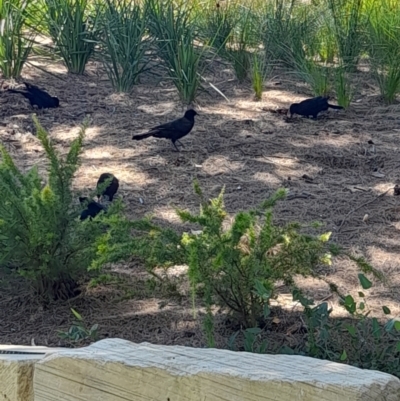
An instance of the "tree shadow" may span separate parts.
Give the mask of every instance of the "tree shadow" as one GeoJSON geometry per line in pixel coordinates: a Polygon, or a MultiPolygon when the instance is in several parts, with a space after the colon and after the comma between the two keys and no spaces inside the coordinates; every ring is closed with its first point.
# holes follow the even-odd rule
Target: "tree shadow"
{"type": "MultiPolygon", "coordinates": [[[[99,174],[110,171],[120,179],[119,194],[126,206],[126,212],[130,217],[139,218],[152,213],[157,223],[181,232],[189,227],[181,224],[174,211],[175,207],[197,211],[200,203],[193,191],[193,179],[197,178],[207,197],[214,197],[225,187],[225,206],[230,214],[256,207],[280,187],[286,187],[290,193],[287,199],[275,207],[275,222],[281,225],[295,220],[305,224],[315,220],[324,222],[324,230],[332,232],[332,239],[356,254],[366,254],[373,264],[387,275],[392,288],[377,286],[373,293],[373,306],[377,311],[382,298],[395,310],[399,299],[396,290],[399,265],[399,247],[395,240],[399,233],[399,199],[389,190],[400,179],[397,145],[398,132],[392,127],[400,121],[400,107],[386,107],[379,102],[376,94],[366,85],[360,88],[356,98],[362,97],[362,101],[353,103],[347,111],[325,113],[316,121],[296,117],[289,123],[284,116],[263,111],[263,107],[288,107],[291,103],[307,96],[304,86],[294,80],[286,80],[287,74],[276,75],[282,85],[268,85],[261,102],[254,102],[248,84],[240,84],[223,76],[217,77],[230,102],[217,95],[202,94],[195,107],[199,112],[193,132],[182,140],[185,146],[181,153],[175,152],[169,141],[150,138],[140,142],[132,142],[132,135],[181,116],[185,109],[170,82],[160,84],[148,74],[131,94],[115,94],[98,65],[92,62],[85,77],[69,75],[62,69],[51,69],[53,76],[27,67],[23,76],[61,99],[61,108],[38,113],[39,120],[48,131],[61,153],[65,153],[86,115],[90,121],[80,167],[73,188],[84,193],[94,189],[99,174]]],[[[21,97],[1,92],[1,138],[20,166],[26,168],[36,164],[45,172],[45,161],[33,128],[30,105],[21,97]]],[[[325,273],[338,281],[344,291],[358,291],[357,268],[339,259],[325,273]]],[[[118,329],[110,324],[109,336],[118,336],[118,329]]],[[[121,319],[130,330],[138,322],[121,319]]],[[[140,340],[151,337],[143,336],[129,337],[140,340]]]]}

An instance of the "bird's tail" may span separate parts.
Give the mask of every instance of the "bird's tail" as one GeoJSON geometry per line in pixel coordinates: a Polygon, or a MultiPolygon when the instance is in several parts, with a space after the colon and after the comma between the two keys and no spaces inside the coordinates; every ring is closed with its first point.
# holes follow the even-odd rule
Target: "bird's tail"
{"type": "Polygon", "coordinates": [[[26,92],[19,90],[13,89],[9,89],[6,91],[13,93],[15,93],[25,95],[26,93],[26,92]]]}
{"type": "Polygon", "coordinates": [[[341,106],[332,105],[328,103],[328,107],[334,109],[343,109],[343,107],[341,106]]]}
{"type": "Polygon", "coordinates": [[[154,135],[152,134],[154,133],[149,132],[151,133],[146,133],[133,136],[132,139],[135,140],[140,140],[148,138],[154,135]]]}

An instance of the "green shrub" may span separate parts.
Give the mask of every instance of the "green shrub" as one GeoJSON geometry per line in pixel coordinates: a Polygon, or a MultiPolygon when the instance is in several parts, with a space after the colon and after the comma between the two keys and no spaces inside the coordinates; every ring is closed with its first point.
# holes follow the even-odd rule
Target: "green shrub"
{"type": "Polygon", "coordinates": [[[35,2],[31,3],[24,0],[0,0],[0,70],[5,78],[19,78],[23,67],[31,51],[36,34],[33,30],[28,30],[29,26],[29,20],[31,23],[36,20],[35,10],[36,6],[35,2]]]}
{"type": "Polygon", "coordinates": [[[45,0],[46,6],[46,11],[45,16],[49,32],[52,38],[57,50],[60,54],[69,72],[77,74],[83,74],[87,64],[94,51],[95,45],[97,41],[98,31],[98,13],[92,8],[91,3],[87,0],[45,0]]]}
{"type": "Polygon", "coordinates": [[[138,82],[140,75],[144,72],[149,61],[149,57],[146,57],[146,53],[149,49],[151,41],[146,37],[147,17],[147,11],[138,1],[122,0],[106,0],[106,2],[98,3],[98,12],[101,16],[100,23],[101,34],[99,37],[101,59],[111,83],[116,91],[129,93],[138,82]]]}
{"type": "Polygon", "coordinates": [[[276,281],[282,280],[288,285],[293,286],[295,274],[309,275],[314,274],[314,268],[321,263],[330,261],[327,243],[330,233],[317,237],[300,234],[300,224],[291,224],[281,227],[273,224],[272,206],[279,200],[285,197],[285,190],[280,190],[262,205],[262,211],[239,212],[234,218],[230,228],[223,229],[226,216],[223,203],[223,191],[216,199],[206,202],[197,183],[195,189],[201,200],[200,214],[194,215],[185,211],[177,211],[183,222],[198,223],[201,227],[201,234],[184,233],[182,243],[185,249],[193,297],[200,291],[208,312],[205,324],[209,345],[213,346],[213,322],[212,307],[216,304],[228,308],[246,328],[256,327],[260,319],[269,315],[269,300],[273,295],[276,281]]]}
{"type": "Polygon", "coordinates": [[[74,207],[71,187],[73,176],[77,170],[86,126],[81,129],[78,137],[71,144],[70,150],[64,160],[59,157],[46,132],[34,116],[38,137],[45,151],[48,161],[48,178],[41,177],[36,166],[24,174],[18,169],[4,147],[1,147],[2,161],[0,165],[0,190],[3,199],[0,209],[0,268],[5,269],[10,265],[15,267],[18,274],[24,278],[38,296],[44,299],[65,299],[75,295],[79,279],[85,275],[89,266],[96,255],[96,241],[103,233],[107,218],[114,218],[112,210],[103,217],[99,216],[93,221],[80,221],[78,206],[74,207]],[[48,184],[41,184],[45,179],[48,184]]]}

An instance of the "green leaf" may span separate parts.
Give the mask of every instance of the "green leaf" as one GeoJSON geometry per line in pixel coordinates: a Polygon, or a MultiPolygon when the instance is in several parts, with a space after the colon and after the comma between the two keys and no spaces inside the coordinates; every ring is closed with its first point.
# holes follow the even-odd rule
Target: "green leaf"
{"type": "Polygon", "coordinates": [[[356,337],[356,328],[354,326],[350,325],[346,325],[346,328],[350,334],[354,337],[356,337]]]}
{"type": "Polygon", "coordinates": [[[377,319],[378,318],[373,318],[372,320],[373,334],[375,338],[380,338],[382,334],[381,329],[381,328],[377,319]]]}
{"type": "Polygon", "coordinates": [[[238,331],[236,332],[230,336],[228,340],[228,344],[227,348],[232,351],[235,351],[236,349],[235,345],[236,339],[240,331],[238,331]]]}
{"type": "Polygon", "coordinates": [[[356,310],[356,303],[351,295],[347,295],[344,300],[343,304],[346,309],[349,313],[354,314],[356,310]]]}
{"type": "Polygon", "coordinates": [[[78,319],[80,321],[84,320],[83,319],[82,317],[75,309],[71,308],[72,313],[73,313],[77,320],[78,319]]]}
{"type": "Polygon", "coordinates": [[[294,350],[289,347],[285,345],[284,346],[283,345],[279,351],[280,354],[289,355],[295,355],[295,354],[294,350]]]}
{"type": "Polygon", "coordinates": [[[265,318],[266,318],[270,315],[271,311],[269,306],[268,304],[264,305],[263,312],[264,319],[265,318]]]}
{"type": "Polygon", "coordinates": [[[358,296],[362,298],[366,297],[365,296],[365,294],[364,293],[360,291],[359,293],[358,291],[358,296]]]}
{"type": "Polygon", "coordinates": [[[262,329],[258,328],[247,328],[249,329],[244,330],[248,333],[256,335],[260,334],[262,331],[262,329]]]}
{"type": "Polygon", "coordinates": [[[372,284],[372,282],[367,279],[363,273],[359,273],[358,276],[360,283],[363,288],[363,289],[367,289],[371,288],[372,284]]]}
{"type": "Polygon", "coordinates": [[[400,321],[398,321],[396,320],[394,324],[394,326],[396,330],[396,331],[400,331],[400,321]]]}
{"type": "Polygon", "coordinates": [[[387,315],[391,314],[391,310],[386,306],[382,306],[382,309],[385,315],[387,315]]]}
{"type": "Polygon", "coordinates": [[[344,349],[340,357],[341,362],[342,361],[345,361],[347,358],[347,354],[345,350],[344,349]]]}

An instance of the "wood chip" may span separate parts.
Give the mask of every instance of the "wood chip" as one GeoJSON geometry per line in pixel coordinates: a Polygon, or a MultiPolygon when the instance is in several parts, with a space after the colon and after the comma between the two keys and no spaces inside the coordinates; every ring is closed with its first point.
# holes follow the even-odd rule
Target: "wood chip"
{"type": "Polygon", "coordinates": [[[376,171],[375,173],[374,171],[371,175],[377,178],[381,178],[385,177],[385,174],[381,173],[376,171]]]}

